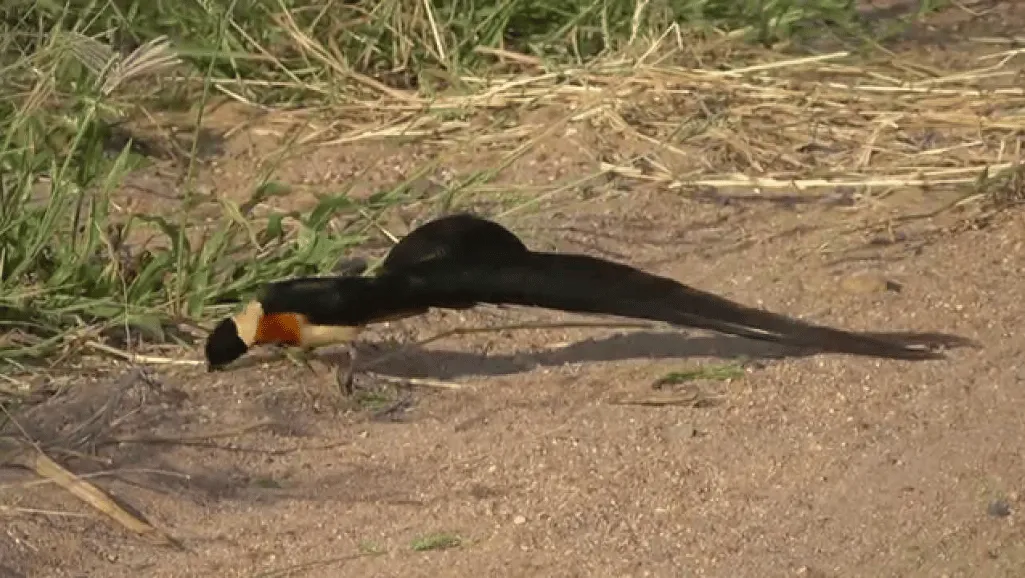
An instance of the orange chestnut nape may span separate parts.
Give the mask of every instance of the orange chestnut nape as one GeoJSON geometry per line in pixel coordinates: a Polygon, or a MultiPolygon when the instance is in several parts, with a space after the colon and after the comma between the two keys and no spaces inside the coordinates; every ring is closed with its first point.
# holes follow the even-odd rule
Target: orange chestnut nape
{"type": "Polygon", "coordinates": [[[282,344],[292,346],[302,346],[302,326],[305,321],[300,315],[288,313],[277,313],[275,314],[264,314],[258,319],[254,338],[253,345],[274,344],[282,344]]]}

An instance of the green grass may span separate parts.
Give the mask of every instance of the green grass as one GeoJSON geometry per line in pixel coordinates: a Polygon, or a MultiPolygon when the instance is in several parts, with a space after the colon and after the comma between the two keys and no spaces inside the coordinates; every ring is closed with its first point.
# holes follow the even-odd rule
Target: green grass
{"type": "Polygon", "coordinates": [[[361,408],[371,411],[378,411],[386,408],[395,402],[395,396],[382,392],[361,392],[356,395],[356,401],[361,408]]]}
{"type": "Polygon", "coordinates": [[[656,388],[682,384],[699,380],[724,381],[745,377],[745,371],[743,365],[739,363],[728,363],[730,364],[713,365],[684,370],[670,372],[659,378],[654,384],[656,388]]]}
{"type": "Polygon", "coordinates": [[[363,540],[358,544],[358,549],[362,554],[371,555],[381,555],[387,552],[386,548],[379,544],[371,540],[363,540]]]}
{"type": "Polygon", "coordinates": [[[464,542],[461,538],[453,534],[447,533],[436,533],[427,535],[414,539],[410,546],[412,550],[419,552],[448,549],[460,546],[464,542]]]}
{"type": "MultiPolygon", "coordinates": [[[[308,213],[280,213],[258,221],[250,213],[261,199],[288,191],[289,184],[274,182],[272,162],[248,201],[239,205],[197,192],[195,183],[197,143],[182,152],[189,162],[181,211],[124,218],[112,211],[110,199],[130,171],[149,162],[136,143],[115,140],[126,121],[160,111],[198,111],[223,90],[242,100],[275,107],[329,107],[373,99],[383,85],[428,95],[471,90],[459,80],[469,73],[486,76],[496,60],[479,47],[516,51],[538,57],[548,68],[585,63],[629,48],[629,43],[658,37],[673,23],[681,27],[743,29],[753,41],[771,42],[826,23],[849,29],[858,25],[849,0],[654,0],[640,3],[621,0],[496,0],[484,3],[465,0],[339,2],[331,0],[134,1],[126,0],[13,0],[0,7],[0,316],[0,363],[30,363],[76,343],[127,329],[156,340],[183,339],[171,327],[217,317],[270,279],[326,272],[372,232],[375,218],[408,196],[405,184],[358,202],[342,191],[323,191],[319,205],[308,213]],[[197,229],[189,219],[190,210],[205,203],[217,203],[220,217],[213,224],[197,229]],[[160,238],[143,249],[125,241],[140,230],[153,231],[160,238]],[[346,230],[330,232],[328,224],[336,214],[359,217],[346,230]],[[169,45],[157,41],[161,34],[172,39],[169,45]]],[[[198,112],[192,142],[198,143],[203,117],[198,112]]],[[[484,182],[494,171],[485,167],[473,182],[484,182]]],[[[451,190],[438,207],[455,203],[451,190]]]]}

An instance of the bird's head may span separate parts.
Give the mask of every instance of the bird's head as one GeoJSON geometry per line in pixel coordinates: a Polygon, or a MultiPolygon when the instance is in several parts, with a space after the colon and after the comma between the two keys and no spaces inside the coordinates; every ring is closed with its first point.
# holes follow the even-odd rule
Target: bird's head
{"type": "Polygon", "coordinates": [[[208,336],[205,346],[205,353],[207,365],[209,371],[220,369],[242,356],[248,351],[249,345],[240,337],[237,324],[233,318],[229,317],[221,321],[208,336]]]}
{"type": "Polygon", "coordinates": [[[220,322],[209,335],[205,347],[205,353],[209,371],[220,369],[239,358],[255,345],[267,343],[283,343],[289,345],[298,345],[301,339],[300,316],[293,314],[278,314],[268,315],[264,313],[263,307],[259,301],[250,301],[241,312],[220,322]]]}

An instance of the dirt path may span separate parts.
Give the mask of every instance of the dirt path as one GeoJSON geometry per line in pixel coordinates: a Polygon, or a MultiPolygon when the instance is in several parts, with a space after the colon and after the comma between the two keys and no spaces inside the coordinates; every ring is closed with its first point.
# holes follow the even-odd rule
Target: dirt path
{"type": "MultiPolygon", "coordinates": [[[[950,197],[899,193],[873,205],[846,197],[807,202],[799,198],[693,199],[659,187],[609,183],[586,192],[550,197],[542,213],[526,212],[504,220],[535,247],[582,251],[620,259],[748,303],[849,328],[953,332],[979,340],[984,349],[954,351],[946,361],[910,363],[837,356],[783,357],[776,348],[695,332],[595,329],[543,329],[452,338],[411,350],[375,369],[387,377],[432,379],[458,388],[419,387],[389,393],[406,404],[381,416],[368,400],[363,412],[342,412],[325,403],[318,379],[285,363],[260,364],[213,376],[191,369],[154,369],[151,384],[122,379],[121,423],[98,453],[109,463],[85,461],[76,471],[113,471],[96,482],[182,541],[186,552],[143,544],[65,495],[36,487],[5,495],[6,512],[0,542],[0,577],[365,576],[901,576],[1018,576],[1025,564],[1025,526],[1021,525],[1025,434],[1025,341],[1019,332],[1025,313],[1025,213],[1010,210],[983,221],[963,212],[900,222],[892,218],[944,206],[950,197]],[[652,384],[673,370],[720,367],[732,363],[731,379],[699,379],[658,392],[652,384]],[[710,402],[665,406],[623,405],[620,401],[667,395],[710,402]]],[[[488,309],[466,313],[437,313],[368,335],[365,357],[389,347],[385,339],[413,341],[456,326],[571,319],[554,313],[488,309]]],[[[598,161],[588,151],[552,145],[503,173],[504,182],[546,181],[592,170],[598,161]]],[[[110,367],[70,373],[75,389],[57,420],[70,423],[99,411],[129,369],[110,367]]],[[[379,162],[381,180],[401,157],[363,156],[350,147],[334,152],[351,162],[379,162]]],[[[21,488],[28,475],[3,469],[0,484],[21,488]]]]}
{"type": "MultiPolygon", "coordinates": [[[[1025,564],[1019,509],[1023,463],[1022,420],[1025,342],[1020,339],[1025,214],[1010,214],[984,230],[945,235],[908,253],[922,234],[907,226],[905,242],[865,250],[857,264],[822,256],[820,246],[848,241],[831,227],[774,238],[770,233],[844,218],[831,209],[723,208],[655,193],[623,195],[545,224],[591,231],[594,243],[669,274],[751,303],[848,326],[952,331],[980,340],[986,349],[953,352],[949,361],[906,363],[827,356],[759,361],[732,382],[699,381],[691,385],[722,400],[711,407],[641,407],[615,404],[617,396],[651,396],[651,383],[667,372],[741,354],[756,358],[773,352],[740,340],[687,334],[590,330],[549,330],[446,341],[398,359],[382,373],[455,381],[464,387],[457,391],[416,390],[411,408],[383,421],[314,411],[298,386],[321,387],[304,373],[281,364],[245,369],[214,378],[192,372],[157,372],[168,395],[150,394],[131,434],[177,438],[270,420],[276,426],[215,441],[225,449],[130,443],[105,452],[122,472],[140,468],[159,473],[124,473],[104,484],[185,542],[190,554],[139,545],[102,520],[19,517],[7,524],[3,560],[32,561],[30,576],[252,576],[310,562],[314,567],[280,575],[467,576],[656,576],[683,575],[1011,576],[1025,564]],[[836,282],[863,269],[900,283],[899,293],[836,282]],[[462,545],[444,551],[416,552],[409,545],[420,536],[458,534],[462,545]],[[725,218],[725,224],[701,229],[691,225],[725,218]],[[599,236],[615,222],[617,240],[599,236]],[[1011,516],[990,511],[1008,504],[1011,516]]],[[[31,491],[23,506],[83,511],[65,499],[31,491]]],[[[476,322],[560,317],[526,312],[475,313],[476,322]]],[[[95,386],[80,386],[82,399],[107,399],[110,379],[99,378],[95,386]]],[[[433,331],[426,321],[404,325],[411,338],[433,331]]],[[[453,328],[455,315],[432,315],[429,321],[453,328]]]]}

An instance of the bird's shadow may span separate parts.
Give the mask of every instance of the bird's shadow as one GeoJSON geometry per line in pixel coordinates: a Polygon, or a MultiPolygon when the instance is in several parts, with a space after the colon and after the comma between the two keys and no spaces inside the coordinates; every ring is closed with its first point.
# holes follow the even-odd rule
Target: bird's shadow
{"type": "MultiPolygon", "coordinates": [[[[494,355],[468,351],[428,349],[414,345],[405,347],[397,342],[379,342],[375,347],[380,349],[386,343],[391,347],[404,349],[403,354],[392,356],[390,350],[383,353],[389,356],[376,364],[373,355],[360,354],[372,371],[398,378],[419,378],[452,379],[468,376],[500,376],[527,372],[538,367],[554,367],[570,364],[635,360],[661,360],[706,357],[752,361],[807,357],[830,352],[819,348],[779,344],[741,337],[717,334],[696,336],[678,331],[643,330],[578,341],[568,346],[541,351],[494,355]]],[[[913,346],[948,349],[957,348],[982,348],[972,339],[950,334],[930,332],[898,332],[860,332],[861,336],[913,346]]]]}
{"type": "Polygon", "coordinates": [[[540,367],[556,367],[569,364],[639,360],[685,359],[695,357],[716,357],[728,359],[780,359],[785,357],[806,356],[816,352],[731,336],[693,336],[681,332],[639,331],[598,338],[586,339],[567,346],[540,351],[494,354],[446,349],[428,349],[418,346],[386,341],[370,344],[362,344],[361,349],[372,348],[379,351],[373,353],[360,351],[360,359],[366,361],[366,368],[376,373],[398,378],[429,378],[447,380],[470,376],[504,376],[527,372],[540,367]],[[402,348],[401,354],[391,356],[392,348],[402,348]],[[390,356],[378,363],[374,360],[379,355],[390,356]]]}

